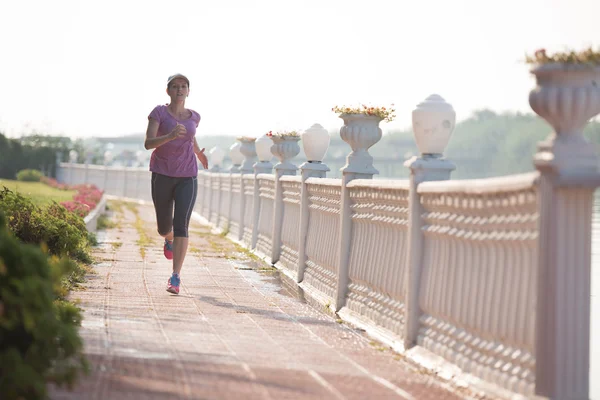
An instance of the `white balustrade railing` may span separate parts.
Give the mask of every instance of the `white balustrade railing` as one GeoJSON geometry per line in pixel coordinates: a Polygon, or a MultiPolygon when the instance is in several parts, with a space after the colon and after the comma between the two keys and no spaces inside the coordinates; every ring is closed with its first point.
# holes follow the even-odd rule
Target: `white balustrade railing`
{"type": "Polygon", "coordinates": [[[228,225],[231,201],[232,200],[231,187],[232,176],[227,173],[219,173],[220,185],[220,190],[221,192],[219,200],[220,205],[217,223],[215,225],[222,230],[226,229],[228,225]]]}
{"type": "MultiPolygon", "coordinates": [[[[372,117],[344,117],[343,137],[353,148],[342,171],[342,179],[325,178],[327,167],[318,160],[310,160],[300,166],[300,177],[287,155],[297,153],[297,137],[286,144],[282,138],[270,149],[281,161],[273,168],[265,155],[263,137],[257,163],[253,139],[241,138],[236,163],[230,172],[201,171],[198,176],[199,193],[195,210],[214,226],[277,267],[303,289],[306,297],[323,305],[421,362],[423,353],[454,368],[496,385],[497,393],[539,394],[554,399],[588,399],[589,373],[591,200],[594,188],[600,185],[600,173],[591,164],[598,161],[578,140],[561,142],[561,133],[550,139],[561,143],[543,144],[535,158],[538,172],[499,178],[457,181],[448,180],[455,166],[439,154],[438,132],[445,143],[454,125],[454,111],[440,96],[432,96],[418,106],[418,127],[414,134],[428,136],[419,142],[422,155],[405,162],[410,172],[409,180],[372,180],[377,171],[367,150],[382,134],[372,117]],[[577,159],[578,150],[586,157],[577,159]]],[[[150,199],[149,172],[138,169],[84,166],[64,163],[59,170],[59,180],[71,183],[93,183],[112,195],[150,199]]],[[[312,129],[311,135],[318,134],[323,129],[312,129]]],[[[581,135],[571,130],[568,135],[581,135]]]]}
{"type": "Polygon", "coordinates": [[[334,300],[336,292],[336,278],[338,271],[338,255],[336,251],[339,247],[340,229],[340,214],[341,180],[337,179],[317,178],[309,178],[306,182],[308,195],[307,206],[309,211],[308,222],[306,229],[306,243],[305,248],[306,260],[304,264],[299,264],[299,279],[306,291],[316,293],[324,304],[331,304],[334,300]]]}
{"type": "Polygon", "coordinates": [[[350,192],[352,222],[348,287],[346,305],[348,309],[399,335],[403,335],[404,323],[406,259],[408,251],[408,208],[409,182],[404,180],[391,181],[355,180],[348,184],[350,192]]]}
{"type": "Polygon", "coordinates": [[[433,182],[423,183],[418,189],[424,210],[422,229],[424,233],[423,247],[422,280],[419,290],[421,316],[418,344],[451,360],[464,371],[494,381],[516,392],[529,393],[533,388],[535,369],[535,321],[531,316],[535,314],[537,259],[537,172],[525,175],[476,181],[433,182]]]}
{"type": "Polygon", "coordinates": [[[297,176],[282,176],[281,179],[283,191],[283,211],[281,237],[281,250],[279,262],[282,267],[290,271],[295,276],[297,276],[298,266],[298,242],[300,221],[301,177],[297,176]]]}
{"type": "Polygon", "coordinates": [[[274,204],[275,180],[274,175],[260,174],[257,176],[257,180],[259,187],[259,204],[255,209],[257,224],[256,232],[257,236],[254,246],[257,250],[259,252],[263,254],[271,254],[272,250],[272,236],[274,204]]]}
{"type": "Polygon", "coordinates": [[[246,245],[250,245],[252,241],[254,220],[253,218],[254,212],[253,213],[254,190],[254,176],[250,174],[246,174],[241,176],[242,184],[243,206],[242,210],[243,214],[242,219],[243,223],[243,227],[241,241],[246,245]]]}

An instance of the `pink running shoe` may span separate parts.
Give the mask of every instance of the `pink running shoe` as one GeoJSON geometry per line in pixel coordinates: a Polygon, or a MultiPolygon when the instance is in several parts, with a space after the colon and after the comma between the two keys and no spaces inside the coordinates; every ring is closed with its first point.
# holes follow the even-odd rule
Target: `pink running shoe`
{"type": "Polygon", "coordinates": [[[165,241],[163,249],[164,255],[168,260],[172,260],[173,258],[173,242],[166,239],[165,240],[165,241]]]}
{"type": "Polygon", "coordinates": [[[173,273],[171,277],[169,278],[167,287],[167,291],[174,294],[179,294],[180,282],[180,278],[178,274],[173,273]]]}

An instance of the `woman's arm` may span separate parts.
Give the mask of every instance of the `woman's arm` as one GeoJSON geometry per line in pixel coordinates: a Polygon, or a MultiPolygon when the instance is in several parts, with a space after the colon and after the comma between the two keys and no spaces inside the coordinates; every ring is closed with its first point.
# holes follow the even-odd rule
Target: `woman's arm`
{"type": "Polygon", "coordinates": [[[148,124],[144,146],[148,150],[156,148],[166,143],[179,137],[184,137],[186,134],[186,129],[182,124],[177,124],[175,128],[167,135],[157,136],[159,126],[159,122],[152,118],[150,118],[148,124]]]}
{"type": "Polygon", "coordinates": [[[202,165],[203,165],[204,169],[208,169],[208,161],[206,155],[204,154],[205,148],[200,148],[197,142],[195,136],[194,139],[194,151],[202,165]]]}

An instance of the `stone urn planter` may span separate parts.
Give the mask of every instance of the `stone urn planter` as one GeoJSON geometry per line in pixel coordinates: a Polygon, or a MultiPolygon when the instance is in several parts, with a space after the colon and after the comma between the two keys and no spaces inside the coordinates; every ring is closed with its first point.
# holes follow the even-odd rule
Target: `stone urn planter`
{"type": "Polygon", "coordinates": [[[343,170],[347,172],[362,174],[379,174],[373,165],[373,157],[369,154],[368,149],[378,142],[382,136],[382,131],[378,124],[384,119],[378,116],[364,114],[341,114],[339,117],[343,119],[344,123],[340,130],[340,135],[343,140],[350,145],[352,151],[347,158],[347,163],[343,170]]]}
{"type": "Polygon", "coordinates": [[[240,137],[236,139],[241,143],[240,151],[244,157],[244,160],[240,168],[240,173],[254,173],[253,166],[256,161],[257,153],[256,154],[255,144],[256,138],[248,137],[240,137]]]}
{"type": "Polygon", "coordinates": [[[412,113],[412,123],[414,135],[417,147],[422,155],[441,155],[448,145],[450,138],[455,126],[456,114],[452,106],[448,103],[439,95],[433,94],[426,98],[423,102],[419,103],[412,113]]]}
{"type": "Polygon", "coordinates": [[[275,165],[275,169],[296,170],[298,168],[289,161],[297,155],[299,154],[300,150],[299,144],[300,136],[282,135],[272,135],[271,138],[273,142],[271,149],[272,154],[279,160],[279,163],[275,165]]]}
{"type": "Polygon", "coordinates": [[[557,63],[553,62],[536,66],[530,71],[536,78],[536,87],[530,91],[529,104],[534,111],[551,125],[554,131],[546,140],[539,145],[539,150],[535,157],[536,166],[542,167],[551,165],[560,170],[569,170],[581,172],[586,171],[593,173],[597,172],[597,156],[595,151],[583,134],[583,129],[589,120],[600,113],[600,65],[557,63]]]}

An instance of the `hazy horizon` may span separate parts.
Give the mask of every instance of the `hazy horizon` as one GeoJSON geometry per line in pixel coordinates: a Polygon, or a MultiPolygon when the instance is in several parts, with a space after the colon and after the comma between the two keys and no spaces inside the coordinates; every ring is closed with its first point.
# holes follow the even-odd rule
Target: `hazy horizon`
{"type": "Polygon", "coordinates": [[[304,130],[316,122],[333,132],[343,124],[330,107],[363,103],[388,106],[395,103],[397,119],[381,126],[384,131],[410,129],[412,109],[429,95],[437,92],[455,107],[458,122],[467,118],[476,110],[489,109],[495,112],[530,112],[528,94],[534,84],[523,58],[542,46],[550,51],[598,46],[597,16],[600,12],[600,2],[589,0],[545,0],[517,1],[489,4],[475,0],[439,1],[405,4],[395,1],[372,0],[367,7],[359,0],[254,1],[230,0],[214,1],[174,1],[166,9],[164,1],[109,1],[93,3],[64,0],[55,1],[27,0],[3,4],[2,36],[4,56],[0,68],[0,132],[12,137],[36,133],[84,138],[121,136],[146,132],[147,116],[155,105],[169,102],[164,88],[168,76],[178,71],[190,77],[190,96],[186,105],[202,114],[198,135],[258,136],[269,130],[304,130]]]}

